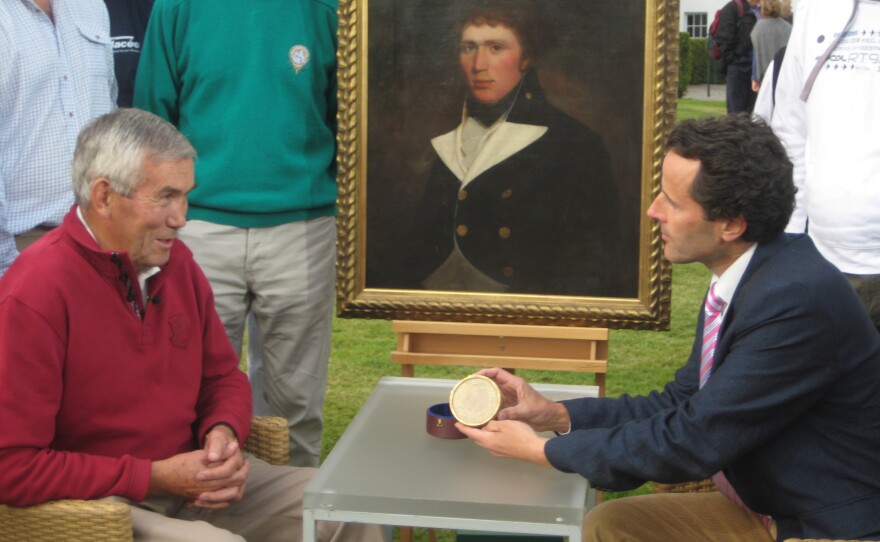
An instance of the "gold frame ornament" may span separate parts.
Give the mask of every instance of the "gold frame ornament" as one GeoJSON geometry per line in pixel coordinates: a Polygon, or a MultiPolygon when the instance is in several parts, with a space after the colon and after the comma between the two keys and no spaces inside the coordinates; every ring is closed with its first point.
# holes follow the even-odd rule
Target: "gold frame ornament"
{"type": "MultiPolygon", "coordinates": [[[[664,330],[669,328],[671,267],[664,257],[660,228],[644,214],[658,191],[665,140],[675,121],[678,61],[678,0],[648,0],[641,2],[584,2],[580,0],[518,0],[539,10],[558,26],[539,29],[539,36],[557,36],[556,68],[537,69],[550,101],[599,132],[609,150],[617,184],[628,191],[627,229],[632,233],[621,242],[633,264],[626,270],[628,295],[579,295],[510,291],[432,290],[386,280],[379,248],[394,256],[407,249],[386,240],[388,232],[408,226],[396,214],[415,214],[410,207],[426,180],[420,179],[430,148],[430,139],[440,131],[421,127],[444,120],[434,113],[434,94],[450,94],[445,80],[430,79],[450,66],[437,59],[450,57],[456,70],[457,53],[447,53],[439,37],[449,25],[446,11],[460,10],[481,0],[340,0],[338,46],[338,196],[337,309],[340,317],[530,324],[664,330]],[[393,63],[409,62],[403,68],[393,63]]],[[[456,94],[452,105],[461,111],[461,94],[456,94]]]]}

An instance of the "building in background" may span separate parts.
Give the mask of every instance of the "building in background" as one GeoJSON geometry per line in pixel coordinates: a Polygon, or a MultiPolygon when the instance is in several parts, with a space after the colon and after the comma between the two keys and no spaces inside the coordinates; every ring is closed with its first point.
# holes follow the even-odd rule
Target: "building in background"
{"type": "MultiPolygon", "coordinates": [[[[708,37],[709,29],[715,16],[716,11],[722,8],[729,0],[680,0],[679,5],[680,18],[679,21],[679,31],[686,32],[693,38],[704,38],[708,37]]],[[[792,9],[796,12],[798,0],[792,0],[792,9]]]]}

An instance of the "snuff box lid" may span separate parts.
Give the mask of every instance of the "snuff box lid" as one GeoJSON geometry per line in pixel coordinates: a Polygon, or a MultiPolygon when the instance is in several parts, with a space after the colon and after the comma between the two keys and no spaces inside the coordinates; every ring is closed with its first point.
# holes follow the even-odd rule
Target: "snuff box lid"
{"type": "Polygon", "coordinates": [[[457,383],[451,392],[449,403],[453,416],[462,424],[474,427],[479,427],[494,419],[501,407],[501,393],[496,383],[487,377],[480,375],[470,375],[457,383]]]}

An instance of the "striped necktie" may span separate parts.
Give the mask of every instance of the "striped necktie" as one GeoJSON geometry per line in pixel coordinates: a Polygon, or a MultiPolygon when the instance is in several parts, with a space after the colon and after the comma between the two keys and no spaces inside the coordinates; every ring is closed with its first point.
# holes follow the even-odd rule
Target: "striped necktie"
{"type": "MultiPolygon", "coordinates": [[[[712,284],[706,299],[704,308],[705,312],[704,321],[700,370],[699,377],[699,387],[703,388],[711,375],[714,363],[714,357],[721,325],[723,311],[727,303],[715,292],[717,282],[712,284]]],[[[748,509],[729,482],[723,472],[719,471],[711,477],[713,482],[719,491],[733,502],[744,508],[748,509]]],[[[764,526],[769,530],[773,520],[770,516],[759,515],[764,526]]]]}
{"type": "Polygon", "coordinates": [[[699,378],[699,387],[702,388],[706,383],[712,371],[714,362],[714,354],[722,319],[722,315],[726,302],[714,292],[717,282],[711,285],[709,292],[706,298],[702,344],[701,360],[699,378]]]}

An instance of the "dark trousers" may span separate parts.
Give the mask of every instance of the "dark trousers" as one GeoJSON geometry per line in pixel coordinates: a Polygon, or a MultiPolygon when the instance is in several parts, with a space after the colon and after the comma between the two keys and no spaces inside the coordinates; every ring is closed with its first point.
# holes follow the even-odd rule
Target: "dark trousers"
{"type": "Polygon", "coordinates": [[[726,100],[727,112],[730,113],[745,112],[752,113],[757,95],[751,88],[751,63],[734,63],[727,66],[726,100]]]}

